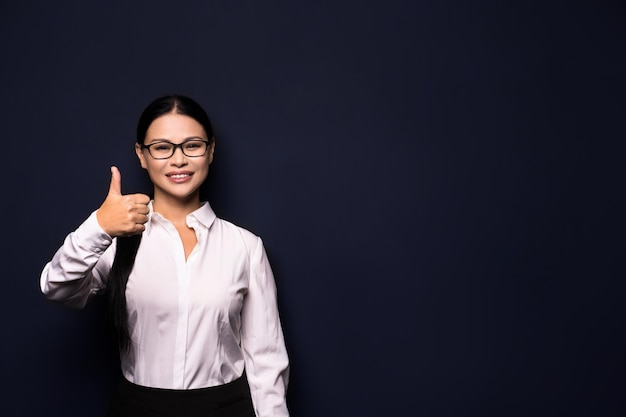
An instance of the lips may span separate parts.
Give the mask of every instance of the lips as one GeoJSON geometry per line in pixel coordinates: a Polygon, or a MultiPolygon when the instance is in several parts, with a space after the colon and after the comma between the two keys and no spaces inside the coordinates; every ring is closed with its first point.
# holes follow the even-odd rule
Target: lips
{"type": "Polygon", "coordinates": [[[165,175],[170,179],[170,180],[177,183],[181,183],[186,181],[192,177],[193,173],[191,172],[172,172],[165,175]]]}

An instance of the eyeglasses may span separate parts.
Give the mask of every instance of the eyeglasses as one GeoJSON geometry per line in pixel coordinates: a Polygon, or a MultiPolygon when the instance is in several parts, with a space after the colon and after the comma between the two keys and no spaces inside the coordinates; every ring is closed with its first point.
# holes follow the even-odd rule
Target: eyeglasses
{"type": "Polygon", "coordinates": [[[200,157],[206,154],[209,145],[212,142],[207,140],[193,139],[177,144],[165,141],[156,142],[148,145],[141,145],[141,149],[147,149],[151,156],[155,159],[167,159],[173,156],[177,148],[180,148],[185,156],[190,157],[200,157]]]}

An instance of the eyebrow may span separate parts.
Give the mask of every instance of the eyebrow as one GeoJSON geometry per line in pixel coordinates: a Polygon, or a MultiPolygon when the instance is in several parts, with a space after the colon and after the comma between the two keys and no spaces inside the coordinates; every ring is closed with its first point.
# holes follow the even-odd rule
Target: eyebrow
{"type": "MultiPolygon", "coordinates": [[[[205,140],[208,140],[198,136],[191,136],[193,137],[188,137],[184,139],[179,143],[184,143],[189,141],[196,140],[207,141],[205,140]]],[[[174,142],[171,141],[167,139],[157,138],[152,140],[151,139],[150,143],[159,143],[164,142],[173,144],[174,142]]]]}

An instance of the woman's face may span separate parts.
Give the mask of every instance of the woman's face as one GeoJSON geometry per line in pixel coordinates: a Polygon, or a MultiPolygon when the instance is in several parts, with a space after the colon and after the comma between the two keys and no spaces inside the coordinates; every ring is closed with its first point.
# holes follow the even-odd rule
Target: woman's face
{"type": "Polygon", "coordinates": [[[154,186],[154,197],[156,201],[162,198],[172,198],[184,201],[194,198],[199,198],[199,188],[207,177],[210,165],[213,159],[214,143],[213,138],[208,138],[204,129],[195,119],[181,114],[171,113],[162,116],[154,120],[147,130],[144,145],[149,145],[161,142],[167,142],[178,144],[194,139],[212,140],[204,156],[194,157],[188,157],[183,153],[181,148],[176,148],[173,155],[166,159],[156,159],[151,156],[147,149],[142,149],[140,145],[136,144],[136,152],[142,168],[146,169],[154,186]]]}

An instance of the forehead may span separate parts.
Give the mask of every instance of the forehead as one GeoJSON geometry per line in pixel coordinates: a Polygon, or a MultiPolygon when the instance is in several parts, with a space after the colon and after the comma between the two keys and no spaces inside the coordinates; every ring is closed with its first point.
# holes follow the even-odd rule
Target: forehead
{"type": "Polygon", "coordinates": [[[155,119],[150,125],[146,133],[146,142],[151,140],[162,139],[166,139],[172,141],[182,140],[191,137],[200,137],[206,140],[206,134],[202,125],[192,118],[188,116],[177,114],[166,114],[155,119]]]}

